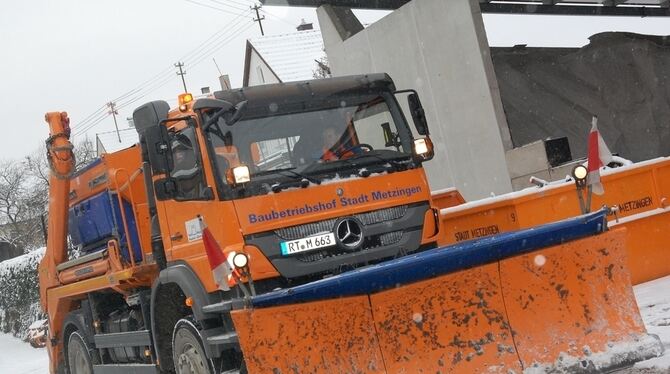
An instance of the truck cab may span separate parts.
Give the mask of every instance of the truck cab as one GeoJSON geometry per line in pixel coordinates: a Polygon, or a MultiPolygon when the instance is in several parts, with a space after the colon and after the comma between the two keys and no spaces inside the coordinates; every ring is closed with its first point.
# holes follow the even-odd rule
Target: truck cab
{"type": "MultiPolygon", "coordinates": [[[[427,137],[415,139],[395,95],[395,86],[386,74],[262,86],[214,93],[214,97],[185,101],[158,124],[153,119],[146,126],[166,126],[167,132],[157,138],[147,134],[148,141],[164,145],[166,152],[151,157],[168,166],[154,171],[158,215],[168,263],[183,261],[194,270],[209,293],[216,290],[202,246],[198,217],[204,218],[225,253],[244,253],[248,255],[252,278],[259,291],[318,279],[357,267],[433,247],[437,230],[436,212],[430,208],[430,191],[421,164],[432,157],[432,145],[427,137]]],[[[136,123],[147,123],[140,115],[148,109],[158,107],[156,102],[137,109],[136,123]]],[[[427,136],[425,121],[419,113],[417,132],[427,136]]],[[[413,111],[421,111],[415,94],[410,92],[413,111]]]]}

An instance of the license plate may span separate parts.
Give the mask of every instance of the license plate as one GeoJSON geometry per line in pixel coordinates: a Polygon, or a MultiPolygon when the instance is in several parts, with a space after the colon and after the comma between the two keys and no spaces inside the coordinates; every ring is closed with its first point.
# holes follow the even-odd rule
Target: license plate
{"type": "Polygon", "coordinates": [[[282,255],[286,256],[289,255],[302,252],[335,245],[335,237],[333,233],[326,233],[328,234],[323,234],[280,243],[281,251],[282,255]]]}

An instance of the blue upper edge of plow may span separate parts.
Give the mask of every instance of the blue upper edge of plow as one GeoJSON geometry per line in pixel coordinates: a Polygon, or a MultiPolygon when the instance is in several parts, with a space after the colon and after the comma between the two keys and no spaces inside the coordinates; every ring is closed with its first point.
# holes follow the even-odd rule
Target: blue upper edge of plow
{"type": "Polygon", "coordinates": [[[606,210],[602,209],[596,212],[556,222],[443,247],[433,249],[358,269],[328,278],[297,286],[271,292],[253,297],[251,301],[254,307],[267,307],[375,293],[384,290],[479,266],[546,247],[560,244],[600,233],[607,229],[606,210]]]}

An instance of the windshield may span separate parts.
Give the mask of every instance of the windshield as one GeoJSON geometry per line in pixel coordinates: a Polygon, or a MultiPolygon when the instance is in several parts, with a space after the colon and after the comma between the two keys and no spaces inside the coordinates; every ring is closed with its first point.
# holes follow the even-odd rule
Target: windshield
{"type": "Polygon", "coordinates": [[[216,167],[224,177],[227,169],[243,164],[249,166],[253,182],[258,181],[270,182],[297,176],[336,172],[342,178],[356,173],[356,169],[375,164],[385,164],[390,160],[410,159],[410,132],[398,111],[394,99],[390,103],[381,95],[364,95],[364,97],[337,100],[335,108],[331,105],[310,111],[281,113],[281,108],[269,108],[277,115],[253,117],[253,112],[230,127],[221,121],[208,130],[212,148],[216,156],[216,167]],[[294,172],[288,175],[287,169],[294,172]]]}

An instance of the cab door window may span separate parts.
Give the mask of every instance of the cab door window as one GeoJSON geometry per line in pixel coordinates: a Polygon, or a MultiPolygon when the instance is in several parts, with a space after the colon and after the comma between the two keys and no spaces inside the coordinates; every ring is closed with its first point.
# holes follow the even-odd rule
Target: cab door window
{"type": "Polygon", "coordinates": [[[170,145],[173,157],[174,165],[170,173],[170,177],[174,180],[176,188],[176,192],[174,196],[175,200],[197,200],[208,199],[206,186],[200,160],[200,155],[194,128],[189,126],[182,130],[174,132],[171,136],[170,145]]]}

